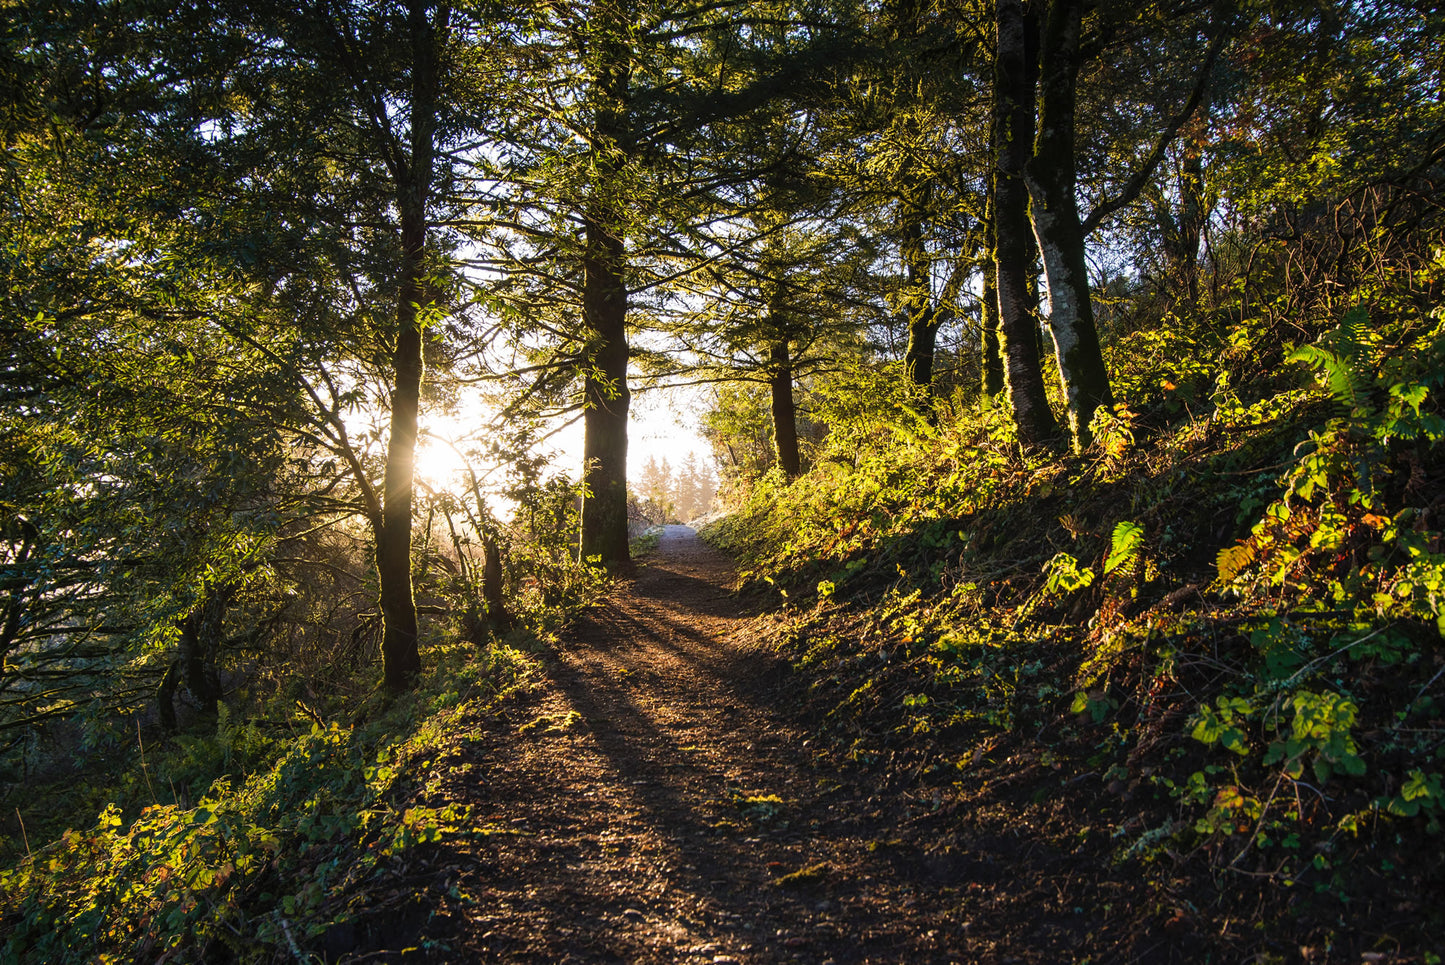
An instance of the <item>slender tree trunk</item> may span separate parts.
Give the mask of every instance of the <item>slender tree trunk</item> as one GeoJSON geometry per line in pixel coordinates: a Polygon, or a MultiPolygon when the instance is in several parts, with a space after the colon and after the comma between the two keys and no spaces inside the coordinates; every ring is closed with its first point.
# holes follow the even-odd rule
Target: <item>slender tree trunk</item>
{"type": "Polygon", "coordinates": [[[802,472],[796,420],[796,409],[793,396],[793,373],[788,342],[781,340],[773,344],[770,354],[771,409],[775,450],[779,465],[789,479],[795,478],[802,472]]]}
{"type": "Polygon", "coordinates": [[[991,255],[984,259],[982,269],[983,285],[980,309],[981,320],[982,382],[982,393],[989,406],[1004,389],[1004,369],[1001,351],[996,262],[991,255]]]}
{"type": "Polygon", "coordinates": [[[1090,444],[1089,423],[1097,408],[1114,404],[1092,311],[1085,256],[1085,236],[1076,201],[1075,113],[1083,0],[1049,0],[1044,24],[1040,57],[1039,123],[1032,160],[1026,165],[1025,176],[1032,203],[1033,229],[1043,258],[1050,308],[1049,322],[1059,374],[1064,391],[1070,434],[1076,451],[1090,444]]]}
{"type": "Polygon", "coordinates": [[[158,688],[156,693],[158,715],[163,730],[167,733],[174,733],[178,727],[174,699],[180,680],[180,659],[171,662],[158,688]]]}
{"type": "Polygon", "coordinates": [[[13,529],[6,527],[0,534],[14,546],[19,545],[10,565],[0,573],[0,600],[4,601],[3,620],[0,620],[0,663],[19,645],[20,633],[26,611],[26,598],[35,594],[37,581],[29,575],[30,563],[40,540],[39,528],[23,517],[13,517],[13,529]]]}
{"type": "Polygon", "coordinates": [[[991,407],[1004,388],[1004,367],[1000,343],[997,277],[997,268],[995,258],[994,200],[991,190],[986,200],[983,229],[985,256],[982,260],[982,288],[980,310],[982,367],[981,388],[985,406],[991,407]]]}
{"type": "Polygon", "coordinates": [[[1208,126],[1209,106],[1206,98],[1199,109],[1199,119],[1193,122],[1193,128],[1183,144],[1183,158],[1177,180],[1180,204],[1177,222],[1164,232],[1165,247],[1169,260],[1170,277],[1189,309],[1197,308],[1199,299],[1199,257],[1205,221],[1208,215],[1208,206],[1205,195],[1202,132],[1208,126]]]}
{"type": "Polygon", "coordinates": [[[438,66],[436,30],[428,20],[426,5],[413,0],[409,15],[413,58],[410,122],[409,165],[398,172],[398,205],[402,259],[398,284],[389,439],[387,448],[382,519],[376,533],[376,555],[383,626],[382,652],[385,687],[395,692],[409,688],[420,673],[417,614],[411,575],[411,543],[415,453],[424,368],[422,342],[425,319],[422,310],[431,303],[426,278],[427,213],[433,173],[438,66]]]}
{"type": "Polygon", "coordinates": [[[505,606],[504,589],[504,578],[501,549],[497,536],[489,533],[483,535],[484,551],[484,561],[482,579],[482,594],[486,609],[487,624],[494,630],[503,632],[511,628],[512,620],[505,606]]]}
{"type": "Polygon", "coordinates": [[[1030,47],[1034,28],[1019,0],[1000,0],[996,3],[997,35],[992,126],[996,136],[993,190],[994,259],[999,317],[999,338],[1006,394],[1020,441],[1026,445],[1037,444],[1056,434],[1058,428],[1045,394],[1038,346],[1037,321],[1028,306],[1036,297],[1029,292],[1033,251],[1028,225],[1028,193],[1022,177],[1033,133],[1033,100],[1035,85],[1030,47]]]}
{"type": "Polygon", "coordinates": [[[1198,262],[1204,223],[1206,215],[1203,187],[1204,173],[1201,153],[1196,146],[1192,146],[1185,158],[1180,183],[1182,205],[1180,224],[1180,246],[1176,256],[1176,272],[1191,309],[1197,307],[1199,300],[1198,262]]]}
{"type": "Polygon", "coordinates": [[[929,402],[933,397],[933,372],[940,315],[933,302],[931,286],[932,266],[924,239],[923,224],[928,205],[930,192],[926,184],[912,187],[902,199],[901,252],[906,272],[906,292],[904,303],[908,324],[908,337],[904,360],[905,372],[924,400],[929,402]]]}
{"type": "Polygon", "coordinates": [[[1036,240],[1026,220],[1024,233],[1026,240],[1029,267],[1026,274],[1025,299],[1025,309],[1032,321],[1031,330],[1035,337],[1037,354],[1040,361],[1041,373],[1048,356],[1048,342],[1044,333],[1044,321],[1040,293],[1043,277],[1036,240]]]}

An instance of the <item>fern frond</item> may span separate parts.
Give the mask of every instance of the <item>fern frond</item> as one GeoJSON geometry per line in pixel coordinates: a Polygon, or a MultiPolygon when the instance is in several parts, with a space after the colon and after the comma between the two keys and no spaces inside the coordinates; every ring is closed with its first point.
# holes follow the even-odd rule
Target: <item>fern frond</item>
{"type": "Polygon", "coordinates": [[[1104,573],[1108,574],[1139,557],[1143,547],[1145,532],[1142,526],[1131,521],[1121,521],[1116,526],[1112,534],[1111,545],[1104,564],[1104,573]]]}
{"type": "Polygon", "coordinates": [[[1374,365],[1374,334],[1369,325],[1368,311],[1362,306],[1357,306],[1346,313],[1336,328],[1322,336],[1316,344],[1301,347],[1290,354],[1287,360],[1303,362],[1321,376],[1332,398],[1341,405],[1349,409],[1370,408],[1369,393],[1375,382],[1374,365]]]}
{"type": "Polygon", "coordinates": [[[1232,546],[1226,547],[1220,550],[1217,556],[1216,563],[1219,574],[1219,578],[1222,583],[1230,583],[1255,560],[1255,550],[1252,544],[1248,542],[1242,542],[1232,546]]]}

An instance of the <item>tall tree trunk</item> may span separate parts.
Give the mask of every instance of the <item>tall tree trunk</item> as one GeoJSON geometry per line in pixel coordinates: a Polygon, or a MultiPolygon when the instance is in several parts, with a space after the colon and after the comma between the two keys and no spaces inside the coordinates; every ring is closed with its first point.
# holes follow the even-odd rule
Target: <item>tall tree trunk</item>
{"type": "Polygon", "coordinates": [[[770,363],[771,409],[775,450],[779,465],[789,479],[795,478],[802,472],[796,420],[796,409],[793,397],[793,373],[788,342],[783,339],[774,343],[770,352],[770,363]]]}
{"type": "Polygon", "coordinates": [[[981,340],[982,362],[981,387],[986,404],[990,405],[1004,389],[1004,370],[1001,348],[996,265],[992,257],[987,257],[983,265],[983,286],[980,310],[981,318],[981,340]]]}
{"type": "Polygon", "coordinates": [[[997,49],[995,66],[992,128],[996,137],[992,205],[1000,351],[1003,361],[1005,391],[1021,443],[1036,444],[1056,434],[1058,428],[1045,394],[1038,344],[1037,321],[1028,306],[1037,297],[1030,292],[1031,267],[1034,257],[1028,224],[1028,192],[1023,179],[1033,133],[1035,77],[1032,68],[1031,35],[1037,31],[1019,0],[998,0],[996,7],[997,49]]]}
{"type": "Polygon", "coordinates": [[[1000,346],[997,274],[995,257],[994,200],[991,190],[986,199],[983,227],[985,253],[981,262],[982,282],[980,313],[982,366],[981,379],[981,390],[985,405],[991,407],[1004,388],[1004,370],[1000,346]]]}
{"type": "MultiPolygon", "coordinates": [[[[931,401],[933,394],[933,372],[938,328],[941,320],[933,301],[931,287],[932,267],[924,237],[923,225],[931,193],[926,183],[908,187],[902,200],[901,252],[906,272],[906,289],[904,304],[908,326],[908,337],[904,359],[905,373],[925,401],[931,401]]],[[[911,176],[905,171],[904,178],[911,176]]]]}
{"type": "Polygon", "coordinates": [[[581,518],[581,559],[597,558],[607,568],[624,567],[630,562],[626,493],[627,424],[630,401],[627,373],[630,352],[625,329],[627,303],[622,271],[624,244],[618,233],[609,230],[599,217],[589,217],[586,223],[586,255],[584,261],[583,318],[592,344],[584,388],[584,493],[581,518]]]}
{"type": "Polygon", "coordinates": [[[402,259],[398,286],[389,436],[385,471],[383,513],[376,535],[376,555],[383,626],[382,654],[385,687],[395,692],[410,688],[420,671],[417,615],[411,575],[411,543],[415,453],[424,365],[422,347],[425,308],[431,300],[426,281],[427,214],[433,173],[438,74],[436,28],[428,21],[426,4],[413,0],[409,15],[413,59],[410,122],[409,164],[398,169],[397,199],[402,259]]]}
{"type": "Polygon", "coordinates": [[[174,733],[178,726],[174,699],[180,680],[180,666],[182,662],[178,659],[171,662],[157,689],[156,695],[158,715],[163,730],[167,733],[174,733]]]}
{"type": "Polygon", "coordinates": [[[1209,103],[1203,97],[1198,119],[1192,122],[1192,127],[1183,144],[1183,156],[1177,180],[1179,207],[1178,220],[1166,218],[1170,222],[1163,232],[1164,247],[1169,261],[1170,278],[1189,310],[1198,307],[1199,281],[1198,262],[1205,222],[1209,212],[1205,194],[1205,177],[1203,159],[1203,132],[1208,127],[1209,103]]]}
{"type": "Polygon", "coordinates": [[[1180,222],[1180,244],[1175,256],[1175,270],[1187,299],[1188,309],[1196,308],[1199,300],[1198,275],[1198,262],[1204,223],[1207,214],[1203,190],[1204,174],[1202,153],[1196,144],[1191,146],[1184,160],[1179,186],[1182,204],[1180,222]]]}
{"type": "Polygon", "coordinates": [[[624,217],[612,196],[627,189],[620,181],[622,166],[632,149],[629,95],[631,53],[627,46],[629,5],[607,1],[593,6],[589,57],[590,83],[587,96],[594,110],[593,151],[595,179],[583,218],[584,237],[582,319],[588,340],[587,369],[584,385],[584,486],[579,553],[582,560],[595,559],[610,570],[630,567],[627,506],[627,423],[631,396],[627,381],[630,350],[626,335],[627,294],[625,284],[624,217]]]}
{"type": "Polygon", "coordinates": [[[1049,322],[1059,374],[1064,391],[1069,430],[1076,451],[1085,447],[1091,442],[1088,427],[1094,413],[1100,406],[1112,406],[1113,399],[1100,347],[1091,304],[1085,256],[1085,236],[1076,201],[1075,113],[1083,5],[1082,0],[1049,0],[1045,17],[1040,54],[1039,124],[1032,159],[1024,169],[1032,205],[1033,229],[1043,258],[1050,308],[1049,322]]]}

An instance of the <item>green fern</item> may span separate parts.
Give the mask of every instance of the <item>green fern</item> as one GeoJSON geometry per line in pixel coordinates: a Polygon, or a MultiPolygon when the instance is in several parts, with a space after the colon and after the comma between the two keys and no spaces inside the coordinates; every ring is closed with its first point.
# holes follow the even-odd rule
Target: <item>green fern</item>
{"type": "Polygon", "coordinates": [[[1109,574],[1123,566],[1134,563],[1140,556],[1143,548],[1145,532],[1142,526],[1131,521],[1121,521],[1115,527],[1112,536],[1110,548],[1104,564],[1104,573],[1109,574]]]}
{"type": "Polygon", "coordinates": [[[1289,357],[1289,361],[1303,362],[1324,378],[1325,385],[1333,399],[1350,410],[1370,410],[1369,394],[1375,383],[1373,367],[1373,341],[1367,309],[1357,306],[1346,313],[1337,328],[1322,336],[1318,343],[1296,349],[1289,357]]]}

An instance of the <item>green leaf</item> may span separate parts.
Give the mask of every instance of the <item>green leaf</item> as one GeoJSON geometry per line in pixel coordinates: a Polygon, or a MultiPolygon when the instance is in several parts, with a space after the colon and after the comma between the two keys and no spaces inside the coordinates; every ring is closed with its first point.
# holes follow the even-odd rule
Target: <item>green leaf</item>
{"type": "Polygon", "coordinates": [[[1104,564],[1104,571],[1106,575],[1137,557],[1143,545],[1145,532],[1142,526],[1130,521],[1121,521],[1116,526],[1113,532],[1110,549],[1104,564]]]}

